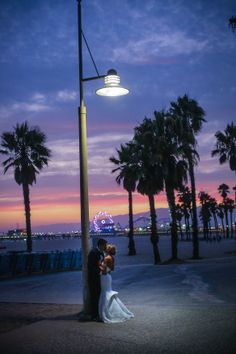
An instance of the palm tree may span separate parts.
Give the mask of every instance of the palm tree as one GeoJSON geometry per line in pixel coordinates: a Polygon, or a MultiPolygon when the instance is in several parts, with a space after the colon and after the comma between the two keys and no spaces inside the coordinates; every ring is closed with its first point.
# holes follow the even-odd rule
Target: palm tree
{"type": "Polygon", "coordinates": [[[232,31],[235,32],[236,30],[236,17],[234,16],[233,16],[229,18],[229,27],[231,27],[232,31]]]}
{"type": "Polygon", "coordinates": [[[215,230],[215,231],[218,236],[218,230],[217,213],[217,207],[218,207],[216,199],[212,197],[210,197],[208,202],[209,204],[209,209],[212,215],[214,220],[215,230]]]}
{"type": "Polygon", "coordinates": [[[185,187],[181,188],[178,194],[178,200],[183,210],[185,221],[185,227],[186,239],[189,240],[190,238],[190,228],[189,223],[190,215],[192,214],[191,203],[191,192],[188,186],[183,186],[185,187]]]}
{"type": "Polygon", "coordinates": [[[4,132],[1,137],[1,148],[0,153],[9,156],[2,164],[4,168],[4,175],[8,170],[8,169],[13,167],[16,184],[22,185],[24,201],[26,223],[27,239],[27,251],[32,252],[31,216],[30,213],[30,190],[29,186],[36,182],[36,176],[48,162],[51,153],[49,149],[45,146],[46,138],[45,134],[37,127],[30,128],[27,122],[21,124],[17,124],[14,128],[13,132],[4,132]]]}
{"type": "Polygon", "coordinates": [[[209,202],[210,198],[209,194],[203,191],[200,191],[198,195],[200,203],[202,206],[200,214],[203,223],[203,227],[204,239],[209,239],[209,224],[211,215],[210,213],[209,202]]]}
{"type": "Polygon", "coordinates": [[[218,187],[218,191],[221,196],[223,200],[222,205],[224,210],[226,225],[226,237],[229,238],[229,228],[228,213],[228,209],[226,201],[227,197],[228,193],[229,195],[230,189],[229,191],[229,186],[223,183],[218,187]]]}
{"type": "Polygon", "coordinates": [[[227,197],[225,200],[225,202],[228,212],[229,210],[230,220],[230,230],[231,238],[233,238],[233,212],[235,207],[234,202],[234,200],[230,198],[227,197]]]}
{"type": "Polygon", "coordinates": [[[134,140],[137,142],[139,151],[141,158],[138,160],[141,161],[143,176],[139,180],[137,189],[140,193],[149,195],[151,213],[153,220],[153,224],[155,224],[155,211],[153,207],[153,196],[157,193],[165,188],[168,203],[172,219],[171,226],[172,261],[178,259],[177,249],[178,237],[178,232],[175,199],[175,189],[181,187],[184,179],[186,179],[186,163],[182,160],[179,159],[180,154],[178,150],[175,131],[175,122],[170,115],[162,111],[160,112],[154,112],[155,119],[153,121],[146,118],[140,126],[135,129],[135,135],[134,140]]]}
{"type": "Polygon", "coordinates": [[[176,218],[178,223],[178,227],[180,234],[181,240],[183,240],[182,224],[181,223],[182,219],[184,215],[184,213],[182,205],[178,203],[177,205],[176,203],[176,218]]]}
{"type": "Polygon", "coordinates": [[[171,228],[172,260],[178,259],[178,251],[177,247],[178,241],[178,229],[176,213],[175,191],[183,187],[183,182],[186,182],[187,178],[187,165],[184,161],[180,159],[181,153],[176,136],[176,120],[167,113],[162,112],[154,112],[155,118],[155,124],[154,128],[156,131],[156,145],[158,156],[158,162],[162,170],[168,204],[171,215],[171,228]]]}
{"type": "Polygon", "coordinates": [[[221,220],[222,229],[223,233],[223,237],[225,238],[225,233],[224,218],[224,207],[222,203],[219,203],[217,211],[217,215],[221,220]]]}
{"type": "Polygon", "coordinates": [[[186,167],[181,161],[177,161],[172,157],[169,162],[169,168],[168,175],[164,176],[165,184],[165,188],[170,211],[171,215],[171,228],[172,250],[172,260],[178,260],[178,251],[177,246],[178,242],[177,223],[176,207],[175,198],[175,190],[177,190],[181,187],[183,182],[181,179],[185,179],[186,177],[185,173],[186,167]]]}
{"type": "Polygon", "coordinates": [[[164,189],[163,180],[162,170],[158,164],[156,147],[155,142],[155,131],[153,122],[151,119],[145,118],[139,126],[135,128],[135,133],[133,141],[136,145],[136,164],[139,171],[139,177],[137,186],[137,190],[140,194],[148,196],[150,210],[151,224],[151,237],[150,239],[152,244],[154,257],[154,264],[159,264],[161,260],[158,244],[159,240],[156,221],[157,219],[155,205],[155,195],[164,189]]]}
{"type": "Polygon", "coordinates": [[[223,201],[224,201],[230,192],[229,186],[223,183],[224,184],[219,185],[218,190],[219,193],[223,199],[223,201]]]}
{"type": "Polygon", "coordinates": [[[198,163],[199,156],[196,151],[196,147],[197,143],[195,136],[201,131],[202,125],[206,120],[204,119],[205,113],[196,100],[189,98],[186,94],[182,97],[178,97],[177,101],[171,103],[170,113],[177,119],[179,126],[178,135],[179,143],[182,144],[183,155],[188,162],[188,166],[189,174],[191,185],[192,203],[193,223],[193,258],[195,259],[199,258],[199,251],[198,228],[197,206],[196,203],[196,190],[195,181],[194,166],[198,163]]]}
{"type": "Polygon", "coordinates": [[[232,121],[232,123],[227,125],[225,131],[223,132],[220,131],[216,132],[215,136],[217,140],[215,145],[215,149],[213,149],[212,154],[212,156],[219,155],[219,160],[220,164],[223,164],[228,161],[230,169],[236,173],[236,125],[235,126],[232,121]]]}
{"type": "Polygon", "coordinates": [[[234,201],[236,205],[236,185],[233,187],[232,188],[234,192],[234,201]]]}
{"type": "Polygon", "coordinates": [[[151,168],[148,170],[143,169],[143,174],[139,179],[137,187],[137,190],[140,194],[145,195],[148,197],[149,203],[151,223],[151,235],[150,239],[152,244],[154,257],[154,263],[155,265],[160,263],[161,259],[159,250],[158,245],[159,239],[157,229],[157,220],[155,204],[155,194],[159,193],[159,189],[156,186],[156,181],[159,177],[154,173],[157,172],[153,169],[151,168]]]}
{"type": "Polygon", "coordinates": [[[118,158],[115,158],[113,155],[110,159],[111,162],[118,166],[118,167],[112,170],[112,173],[119,172],[118,176],[116,177],[116,181],[119,185],[123,182],[123,187],[128,193],[129,217],[129,231],[128,235],[129,239],[129,243],[128,245],[129,251],[128,255],[136,255],[136,251],[134,239],[133,211],[133,205],[132,194],[136,188],[136,182],[138,177],[137,172],[136,166],[132,165],[133,147],[132,142],[121,146],[119,151],[117,148],[118,158]]]}
{"type": "MultiPolygon", "coordinates": [[[[236,185],[233,187],[232,188],[234,192],[234,206],[236,209],[236,185]]],[[[234,223],[235,239],[236,237],[236,223],[234,223]]]]}

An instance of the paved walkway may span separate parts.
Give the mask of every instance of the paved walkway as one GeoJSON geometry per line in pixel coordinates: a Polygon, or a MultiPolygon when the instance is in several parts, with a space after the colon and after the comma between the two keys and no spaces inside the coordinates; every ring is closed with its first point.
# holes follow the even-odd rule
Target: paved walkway
{"type": "Polygon", "coordinates": [[[79,323],[76,318],[77,310],[72,305],[60,306],[52,311],[52,304],[48,308],[48,315],[31,317],[32,323],[28,322],[19,328],[0,335],[1,352],[5,354],[10,353],[59,353],[63,354],[78,353],[148,353],[204,353],[208,354],[217,353],[234,354],[236,349],[235,334],[235,316],[232,312],[233,308],[226,306],[205,306],[201,307],[179,306],[162,306],[156,307],[150,306],[130,307],[135,313],[135,319],[126,323],[111,325],[90,322],[79,323]]]}
{"type": "Polygon", "coordinates": [[[21,354],[48,353],[52,354],[89,353],[125,353],[202,354],[236,354],[236,340],[235,336],[236,324],[236,257],[222,253],[221,257],[209,258],[198,261],[188,261],[184,264],[153,266],[145,257],[142,264],[135,264],[134,259],[130,262],[122,261],[128,258],[124,254],[120,256],[119,262],[113,277],[113,288],[119,291],[119,296],[135,315],[134,319],[125,323],[109,325],[103,323],[89,322],[78,322],[77,315],[81,308],[81,272],[61,273],[0,281],[0,314],[2,319],[0,339],[1,354],[21,354]]]}

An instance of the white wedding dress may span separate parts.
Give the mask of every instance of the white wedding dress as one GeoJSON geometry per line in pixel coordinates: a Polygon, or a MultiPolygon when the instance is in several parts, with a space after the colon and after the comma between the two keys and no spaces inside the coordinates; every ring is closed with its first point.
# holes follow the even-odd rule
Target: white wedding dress
{"type": "Polygon", "coordinates": [[[126,321],[134,317],[133,313],[128,310],[118,297],[118,292],[112,290],[112,278],[110,273],[105,275],[101,274],[101,292],[99,300],[99,315],[101,320],[106,323],[117,323],[126,321]]]}

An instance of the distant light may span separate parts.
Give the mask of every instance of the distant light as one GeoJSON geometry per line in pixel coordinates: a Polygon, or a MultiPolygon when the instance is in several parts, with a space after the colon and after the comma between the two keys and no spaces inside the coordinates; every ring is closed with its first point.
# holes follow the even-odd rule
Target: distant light
{"type": "Polygon", "coordinates": [[[125,88],[123,88],[120,84],[120,78],[117,74],[116,70],[112,69],[110,69],[105,77],[104,82],[105,80],[105,87],[99,88],[101,89],[96,90],[96,94],[102,96],[106,96],[110,97],[121,96],[125,95],[129,93],[129,90],[125,88]]]}

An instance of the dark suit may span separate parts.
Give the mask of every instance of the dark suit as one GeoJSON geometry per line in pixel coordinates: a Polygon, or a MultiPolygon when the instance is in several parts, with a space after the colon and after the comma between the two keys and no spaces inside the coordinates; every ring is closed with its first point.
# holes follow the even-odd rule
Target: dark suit
{"type": "Polygon", "coordinates": [[[93,248],[90,252],[88,256],[88,280],[90,293],[91,313],[92,317],[98,317],[98,308],[99,298],[101,290],[100,279],[100,275],[99,262],[103,260],[104,256],[102,251],[101,253],[98,248],[93,248]]]}

